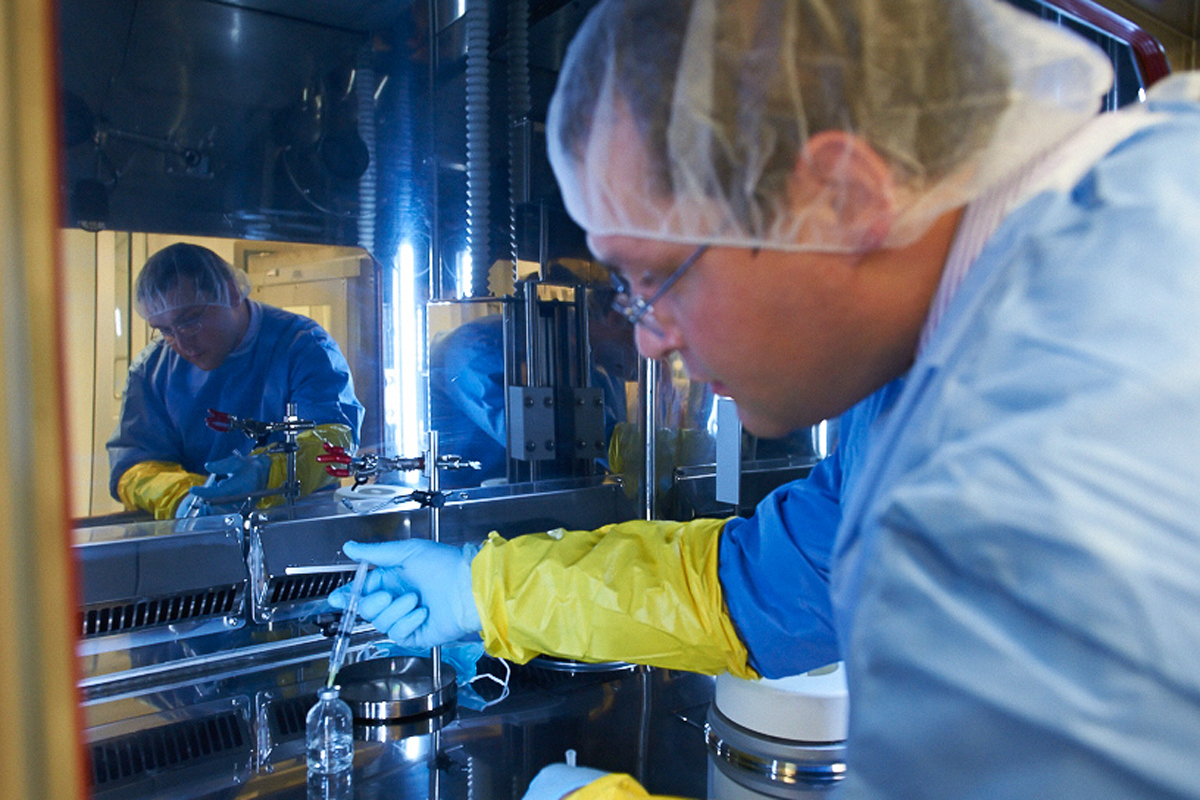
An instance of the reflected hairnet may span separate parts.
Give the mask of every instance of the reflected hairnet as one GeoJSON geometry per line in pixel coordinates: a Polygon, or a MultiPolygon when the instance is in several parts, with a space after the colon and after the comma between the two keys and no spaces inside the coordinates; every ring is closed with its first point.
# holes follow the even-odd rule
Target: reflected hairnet
{"type": "Polygon", "coordinates": [[[638,236],[660,240],[799,250],[850,251],[866,248],[861,234],[835,221],[851,217],[854,193],[840,175],[798,201],[795,177],[799,153],[812,136],[826,130],[847,130],[866,142],[885,160],[895,187],[893,218],[874,245],[899,246],[917,240],[942,213],[961,205],[1068,135],[1096,113],[1113,77],[1108,58],[1084,39],[996,0],[602,0],[571,43],[547,117],[548,152],[569,214],[590,233],[638,236]]]}
{"type": "Polygon", "coordinates": [[[194,305],[211,305],[236,306],[249,294],[250,286],[247,273],[235,269],[217,254],[205,247],[187,243],[177,243],[157,252],[148,259],[137,279],[135,303],[136,310],[145,319],[179,308],[194,305]]]}

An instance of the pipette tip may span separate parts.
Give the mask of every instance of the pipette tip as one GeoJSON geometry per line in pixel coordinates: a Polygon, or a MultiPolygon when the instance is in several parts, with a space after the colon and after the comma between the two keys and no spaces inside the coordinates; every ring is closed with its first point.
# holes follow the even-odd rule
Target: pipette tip
{"type": "Polygon", "coordinates": [[[336,679],[336,675],[343,663],[348,650],[349,638],[357,618],[357,608],[361,595],[369,565],[367,561],[359,561],[352,581],[350,597],[342,617],[330,657],[329,672],[326,687],[333,687],[336,679]]]}

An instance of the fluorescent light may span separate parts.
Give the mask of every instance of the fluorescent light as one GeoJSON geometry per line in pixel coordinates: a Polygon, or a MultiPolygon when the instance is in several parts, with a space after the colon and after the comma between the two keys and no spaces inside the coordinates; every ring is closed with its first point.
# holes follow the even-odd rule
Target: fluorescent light
{"type": "Polygon", "coordinates": [[[418,403],[421,366],[421,342],[417,298],[415,252],[411,242],[402,242],[398,249],[396,279],[394,283],[393,305],[395,317],[395,365],[397,376],[395,416],[397,436],[397,454],[407,457],[417,456],[422,450],[421,431],[422,414],[418,403]]]}
{"type": "Polygon", "coordinates": [[[457,252],[456,259],[456,295],[459,300],[471,296],[472,286],[472,262],[470,252],[466,250],[457,252]]]}

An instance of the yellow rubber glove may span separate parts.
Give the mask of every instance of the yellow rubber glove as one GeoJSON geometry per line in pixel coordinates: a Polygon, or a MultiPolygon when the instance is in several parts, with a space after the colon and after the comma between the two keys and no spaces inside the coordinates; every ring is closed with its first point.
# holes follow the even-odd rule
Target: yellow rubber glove
{"type": "Polygon", "coordinates": [[[207,477],[188,472],[179,463],[158,461],[144,461],[128,468],[118,481],[118,495],[127,510],[145,510],[154,514],[155,519],[173,519],[179,504],[193,487],[203,485],[207,477]]]}
{"type": "Polygon", "coordinates": [[[747,652],[727,614],[717,570],[719,536],[726,520],[700,519],[685,523],[634,521],[606,526],[594,531],[559,531],[521,536],[508,541],[493,532],[471,564],[473,592],[481,620],[484,644],[489,653],[521,664],[539,654],[596,662],[616,660],[710,674],[728,673],[747,678],[760,677],[747,663],[747,652]]]}
{"type": "Polygon", "coordinates": [[[633,778],[627,774],[615,773],[598,779],[568,794],[564,800],[672,800],[665,796],[651,795],[633,778]]]}
{"type": "MultiPolygon", "coordinates": [[[[346,452],[353,455],[354,449],[350,428],[344,424],[326,423],[297,435],[296,473],[300,483],[300,497],[306,496],[317,489],[338,482],[336,478],[325,472],[325,464],[316,461],[316,457],[324,453],[324,442],[345,448],[346,452]]],[[[287,476],[287,466],[286,455],[282,453],[270,453],[271,465],[266,488],[273,489],[282,486],[287,476]]],[[[259,501],[258,508],[267,509],[283,504],[285,500],[280,494],[263,498],[259,501]]],[[[263,454],[269,448],[257,448],[251,455],[263,454]]]]}
{"type": "MultiPolygon", "coordinates": [[[[542,769],[531,783],[522,800],[620,800],[651,800],[652,796],[631,776],[621,773],[608,773],[594,769],[558,763],[549,765],[542,769]]],[[[673,800],[665,796],[653,796],[654,800],[673,800]]]]}

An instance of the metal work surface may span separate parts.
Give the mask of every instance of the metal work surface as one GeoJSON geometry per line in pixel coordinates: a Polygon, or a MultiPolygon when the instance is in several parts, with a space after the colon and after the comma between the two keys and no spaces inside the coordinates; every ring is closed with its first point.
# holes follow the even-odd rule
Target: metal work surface
{"type": "MultiPolygon", "coordinates": [[[[326,677],[327,658],[312,658],[174,681],[167,675],[155,683],[134,688],[109,685],[84,703],[95,798],[380,798],[520,798],[541,767],[564,760],[567,749],[576,751],[578,764],[635,775],[654,793],[705,797],[707,760],[702,725],[714,689],[711,677],[621,665],[576,671],[559,664],[513,666],[509,696],[480,712],[463,706],[395,726],[356,725],[354,769],[334,778],[309,775],[304,758],[304,719],[326,677]]],[[[484,656],[479,669],[502,675],[502,664],[484,656]]],[[[493,698],[497,693],[486,687],[479,692],[493,698]]]]}
{"type": "MultiPolygon", "coordinates": [[[[290,510],[244,520],[236,514],[195,520],[113,524],[81,528],[75,534],[82,575],[79,657],[80,688],[95,798],[520,798],[539,769],[576,751],[578,764],[633,774],[659,793],[704,796],[706,755],[702,722],[713,693],[712,678],[619,665],[585,665],[551,660],[512,668],[509,695],[489,708],[482,705],[501,696],[498,685],[484,680],[455,689],[452,676],[471,670],[479,645],[465,658],[453,647],[437,680],[407,673],[404,687],[374,684],[381,670],[364,666],[382,658],[384,683],[407,661],[365,623],[353,628],[346,665],[336,676],[350,705],[368,719],[356,724],[355,762],[348,779],[310,781],[305,761],[305,717],[326,682],[337,619],[324,600],[330,591],[350,579],[355,565],[340,552],[347,539],[366,542],[429,537],[432,521],[429,509],[398,507],[367,514],[331,513],[333,497],[309,497],[290,510]],[[395,710],[418,716],[391,723],[395,710]],[[442,687],[431,700],[424,697],[433,684],[442,687]]],[[[444,543],[480,542],[492,529],[507,536],[560,527],[589,529],[633,516],[621,485],[547,484],[535,494],[504,487],[451,492],[438,515],[444,543]]],[[[479,669],[502,677],[504,663],[483,657],[479,669]]]]}

